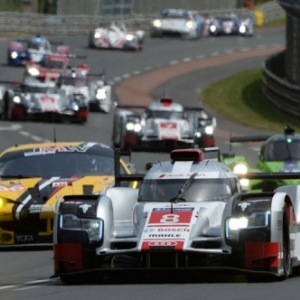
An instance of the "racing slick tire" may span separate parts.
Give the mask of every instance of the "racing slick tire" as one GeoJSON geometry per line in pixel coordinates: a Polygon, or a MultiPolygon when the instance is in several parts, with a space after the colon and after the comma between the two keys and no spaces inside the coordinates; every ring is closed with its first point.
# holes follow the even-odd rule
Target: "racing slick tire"
{"type": "Polygon", "coordinates": [[[88,40],[88,48],[95,48],[94,41],[94,31],[92,30],[89,31],[88,40]]]}
{"type": "Polygon", "coordinates": [[[61,282],[67,285],[74,285],[89,284],[98,283],[98,284],[103,282],[103,276],[98,276],[97,274],[97,277],[84,275],[60,275],[60,278],[61,282]]]}

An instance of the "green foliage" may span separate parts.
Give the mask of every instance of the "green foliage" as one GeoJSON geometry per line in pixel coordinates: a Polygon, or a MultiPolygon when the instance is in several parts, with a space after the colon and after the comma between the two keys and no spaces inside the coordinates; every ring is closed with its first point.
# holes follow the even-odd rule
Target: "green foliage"
{"type": "Polygon", "coordinates": [[[21,11],[22,1],[23,0],[0,0],[0,11],[21,11]]]}
{"type": "MultiPolygon", "coordinates": [[[[215,111],[219,114],[232,121],[240,124],[255,128],[270,131],[279,132],[291,121],[282,117],[270,108],[262,99],[261,89],[262,87],[262,73],[261,69],[253,69],[241,72],[217,82],[211,84],[205,87],[201,93],[201,97],[205,106],[215,111]]],[[[293,124],[297,132],[300,131],[299,125],[293,124]]]]}
{"type": "Polygon", "coordinates": [[[38,13],[45,14],[56,14],[56,9],[57,1],[55,0],[50,1],[46,0],[39,0],[38,3],[38,13]]]}

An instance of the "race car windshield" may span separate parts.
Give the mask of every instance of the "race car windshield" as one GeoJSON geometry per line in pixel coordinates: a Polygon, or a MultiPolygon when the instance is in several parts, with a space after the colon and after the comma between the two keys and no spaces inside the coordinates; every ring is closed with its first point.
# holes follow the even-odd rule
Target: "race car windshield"
{"type": "Polygon", "coordinates": [[[59,69],[66,68],[65,62],[63,61],[50,60],[46,60],[40,63],[41,65],[42,66],[46,68],[55,68],[59,69]]]}
{"type": "Polygon", "coordinates": [[[87,85],[86,80],[85,78],[71,77],[62,77],[61,79],[60,77],[60,82],[62,85],[66,85],[78,87],[82,87],[87,85]]]}
{"type": "MultiPolygon", "coordinates": [[[[211,179],[194,179],[189,186],[180,197],[187,202],[215,201],[227,201],[232,194],[232,190],[230,184],[227,179],[217,178],[211,179]]],[[[148,179],[144,180],[141,186],[139,194],[139,201],[144,202],[168,202],[177,198],[180,193],[182,188],[187,180],[185,179],[172,179],[168,180],[156,179],[148,179]]]]}
{"type": "MultiPolygon", "coordinates": [[[[56,177],[69,178],[73,176],[92,176],[107,175],[114,176],[114,159],[115,158],[101,155],[73,152],[64,153],[60,152],[56,152],[56,153],[37,155],[22,156],[18,158],[11,159],[0,162],[0,176],[4,178],[6,176],[10,178],[17,177],[21,175],[28,177],[40,177],[47,178],[56,177]]],[[[124,174],[125,170],[121,164],[121,173],[124,174]]]]}
{"type": "Polygon", "coordinates": [[[186,19],[186,20],[190,19],[190,17],[187,13],[171,12],[165,12],[162,14],[162,18],[165,19],[169,18],[176,19],[186,19]]]}
{"type": "Polygon", "coordinates": [[[147,112],[147,116],[148,118],[159,119],[183,119],[183,112],[170,111],[154,110],[150,110],[147,112]]]}
{"type": "Polygon", "coordinates": [[[296,160],[300,160],[300,140],[290,139],[286,140],[283,140],[275,141],[266,145],[263,157],[265,161],[285,161],[296,160]]]}
{"type": "Polygon", "coordinates": [[[28,48],[31,49],[38,50],[42,49],[46,49],[46,47],[45,43],[38,42],[34,41],[32,41],[28,44],[28,48]]]}
{"type": "Polygon", "coordinates": [[[25,88],[24,86],[24,91],[28,93],[46,93],[44,94],[48,93],[50,94],[57,93],[57,89],[55,87],[41,86],[26,86],[25,88]]]}

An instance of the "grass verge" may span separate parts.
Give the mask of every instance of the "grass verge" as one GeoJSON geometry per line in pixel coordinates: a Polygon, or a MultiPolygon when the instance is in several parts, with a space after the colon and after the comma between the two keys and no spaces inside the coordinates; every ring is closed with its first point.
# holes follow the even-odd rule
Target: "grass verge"
{"type": "Polygon", "coordinates": [[[281,116],[270,108],[262,99],[262,94],[261,90],[262,86],[262,69],[251,69],[236,74],[217,82],[212,83],[201,90],[200,95],[203,102],[204,106],[213,110],[227,119],[240,124],[253,128],[276,132],[281,132],[286,125],[288,123],[292,124],[296,130],[300,132],[300,126],[281,116]]]}

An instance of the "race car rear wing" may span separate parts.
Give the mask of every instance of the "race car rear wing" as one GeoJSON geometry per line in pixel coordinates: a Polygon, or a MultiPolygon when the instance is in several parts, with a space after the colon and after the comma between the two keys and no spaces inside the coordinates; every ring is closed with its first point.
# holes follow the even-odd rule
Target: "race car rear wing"
{"type": "Polygon", "coordinates": [[[271,179],[300,179],[300,172],[276,172],[272,173],[262,172],[248,172],[250,173],[242,174],[238,174],[236,175],[240,178],[250,179],[262,179],[260,180],[266,179],[264,180],[271,179]]]}
{"type": "Polygon", "coordinates": [[[259,136],[231,136],[229,142],[232,143],[239,143],[256,142],[262,142],[266,140],[272,136],[273,135],[263,135],[259,136]]]}
{"type": "Polygon", "coordinates": [[[232,146],[233,144],[246,143],[263,142],[265,141],[273,135],[266,135],[248,136],[232,136],[232,133],[230,133],[229,144],[229,153],[223,153],[223,157],[234,157],[235,155],[232,151],[232,146]]]}
{"type": "MultiPolygon", "coordinates": [[[[121,170],[120,165],[120,160],[122,156],[129,156],[131,162],[131,150],[129,149],[124,149],[116,148],[114,153],[115,167],[115,186],[117,187],[121,186],[121,182],[127,181],[125,182],[138,181],[142,181],[145,175],[146,174],[139,173],[141,174],[121,174],[120,171],[121,170]]],[[[219,147],[209,147],[207,148],[203,148],[199,149],[203,152],[204,158],[204,160],[216,160],[220,161],[221,157],[221,155],[219,147]]],[[[152,166],[153,164],[148,162],[146,165],[146,170],[149,170],[152,166]]]]}
{"type": "Polygon", "coordinates": [[[138,109],[142,109],[146,110],[147,108],[147,106],[143,105],[124,105],[116,104],[115,110],[116,109],[127,109],[131,110],[138,109]]]}

